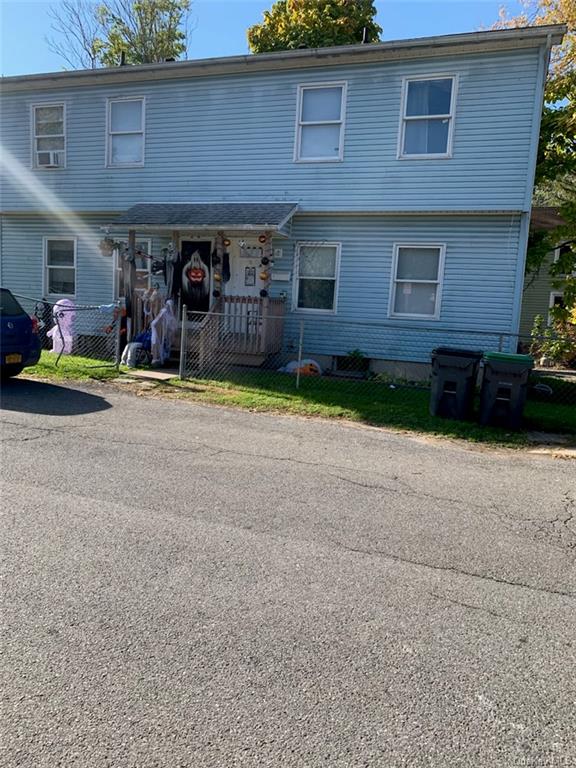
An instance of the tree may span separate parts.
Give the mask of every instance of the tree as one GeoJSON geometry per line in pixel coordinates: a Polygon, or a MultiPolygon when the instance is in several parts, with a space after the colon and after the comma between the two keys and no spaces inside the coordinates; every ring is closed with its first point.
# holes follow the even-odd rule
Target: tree
{"type": "Polygon", "coordinates": [[[503,8],[500,12],[500,18],[494,27],[503,28],[564,23],[569,28],[562,45],[555,47],[552,53],[546,88],[539,143],[534,201],[538,204],[557,207],[565,223],[552,230],[531,232],[527,260],[527,274],[538,274],[546,255],[557,246],[563,246],[561,259],[550,266],[550,274],[556,284],[563,287],[565,307],[552,310],[559,323],[567,322],[573,315],[576,302],[576,184],[576,0],[524,0],[525,12],[515,17],[509,17],[503,8]]]}
{"type": "Polygon", "coordinates": [[[52,28],[57,37],[47,39],[49,47],[66,61],[72,68],[94,68],[102,66],[119,66],[123,55],[126,64],[138,64],[159,62],[169,58],[178,58],[187,52],[188,26],[190,0],[106,0],[100,4],[86,0],[65,0],[59,5],[51,8],[52,28]]]}
{"type": "Polygon", "coordinates": [[[360,43],[365,39],[371,42],[378,42],[382,29],[375,21],[376,10],[373,0],[279,0],[274,3],[269,11],[265,11],[263,23],[251,26],[247,32],[248,41],[251,52],[259,53],[300,48],[313,48],[360,43]]]}

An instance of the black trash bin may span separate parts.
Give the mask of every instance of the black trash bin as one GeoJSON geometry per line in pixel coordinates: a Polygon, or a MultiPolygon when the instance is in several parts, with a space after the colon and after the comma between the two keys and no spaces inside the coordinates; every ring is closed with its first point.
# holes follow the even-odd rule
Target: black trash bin
{"type": "Polygon", "coordinates": [[[483,351],[461,349],[446,347],[440,347],[432,350],[432,378],[430,404],[430,411],[431,415],[455,419],[466,419],[472,416],[474,394],[478,371],[479,363],[483,355],[483,351]]]}
{"type": "Polygon", "coordinates": [[[529,355],[510,354],[493,352],[484,354],[484,371],[481,390],[480,407],[480,422],[483,426],[488,424],[502,426],[512,429],[520,429],[527,392],[529,375],[534,365],[534,359],[529,355]]]}

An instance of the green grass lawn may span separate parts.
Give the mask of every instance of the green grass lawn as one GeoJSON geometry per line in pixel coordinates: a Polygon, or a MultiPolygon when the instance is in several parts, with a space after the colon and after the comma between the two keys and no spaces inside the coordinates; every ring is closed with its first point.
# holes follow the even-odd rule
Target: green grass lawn
{"type": "MultiPolygon", "coordinates": [[[[431,416],[429,412],[429,391],[426,387],[392,386],[386,383],[342,379],[303,377],[297,391],[293,376],[272,371],[244,370],[230,373],[225,380],[175,380],[155,384],[153,392],[204,403],[244,408],[254,411],[285,413],[316,417],[346,419],[376,426],[383,426],[479,442],[508,445],[523,445],[528,443],[527,431],[532,430],[562,433],[576,436],[576,383],[563,383],[556,388],[553,399],[528,400],[525,411],[525,429],[518,432],[492,427],[483,427],[474,422],[449,420],[431,416]]],[[[56,367],[53,353],[43,352],[39,364],[26,370],[27,375],[55,380],[104,380],[117,378],[119,373],[111,363],[85,358],[63,356],[56,367]]]]}
{"type": "Polygon", "coordinates": [[[40,378],[46,378],[56,380],[88,380],[92,379],[103,380],[115,378],[119,375],[113,363],[94,359],[67,355],[62,355],[56,366],[57,355],[43,349],[39,363],[35,366],[25,369],[25,375],[40,378]]]}
{"type": "MultiPolygon", "coordinates": [[[[347,419],[377,426],[390,426],[396,428],[481,442],[522,445],[527,442],[526,430],[517,432],[491,427],[483,427],[476,423],[443,419],[429,415],[429,388],[395,387],[367,382],[320,378],[302,378],[299,391],[294,388],[294,378],[284,374],[255,372],[242,374],[230,374],[225,381],[190,380],[186,381],[175,380],[166,385],[202,402],[242,407],[257,411],[274,411],[310,416],[347,419]]],[[[576,407],[545,402],[528,402],[526,410],[526,429],[576,434],[576,407]]]]}

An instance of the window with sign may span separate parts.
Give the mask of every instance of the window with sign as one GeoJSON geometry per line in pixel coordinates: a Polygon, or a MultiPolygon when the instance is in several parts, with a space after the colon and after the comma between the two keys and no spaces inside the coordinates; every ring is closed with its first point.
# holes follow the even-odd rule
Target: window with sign
{"type": "Polygon", "coordinates": [[[439,77],[437,78],[417,78],[405,80],[403,96],[403,114],[399,153],[399,158],[446,158],[451,157],[455,102],[455,77],[439,77]]]}
{"type": "Polygon", "coordinates": [[[389,315],[395,317],[404,317],[438,319],[440,314],[441,291],[445,249],[444,245],[433,245],[407,244],[395,246],[394,253],[389,315]]]}
{"type": "Polygon", "coordinates": [[[294,297],[294,309],[331,313],[336,312],[339,265],[340,259],[340,243],[301,243],[297,245],[296,254],[294,297]]]}
{"type": "Polygon", "coordinates": [[[76,240],[72,238],[45,238],[44,243],[45,281],[45,296],[72,297],[76,294],[76,240]]]}
{"type": "MultiPolygon", "coordinates": [[[[150,239],[137,240],[135,245],[136,251],[136,282],[135,286],[136,290],[146,290],[151,287],[152,243],[150,239]]],[[[115,251],[115,297],[117,300],[124,297],[124,277],[122,260],[124,255],[118,250],[115,251]]]]}

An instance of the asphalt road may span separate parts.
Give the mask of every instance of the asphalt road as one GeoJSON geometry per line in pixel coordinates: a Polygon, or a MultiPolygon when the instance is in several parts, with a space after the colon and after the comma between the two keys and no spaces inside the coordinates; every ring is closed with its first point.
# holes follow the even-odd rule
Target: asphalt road
{"type": "Polygon", "coordinates": [[[131,395],[108,386],[72,389],[18,379],[5,387],[2,412],[3,606],[2,670],[4,691],[1,766],[151,768],[339,766],[516,768],[576,765],[576,462],[516,453],[480,451],[364,428],[210,408],[131,395]]]}

